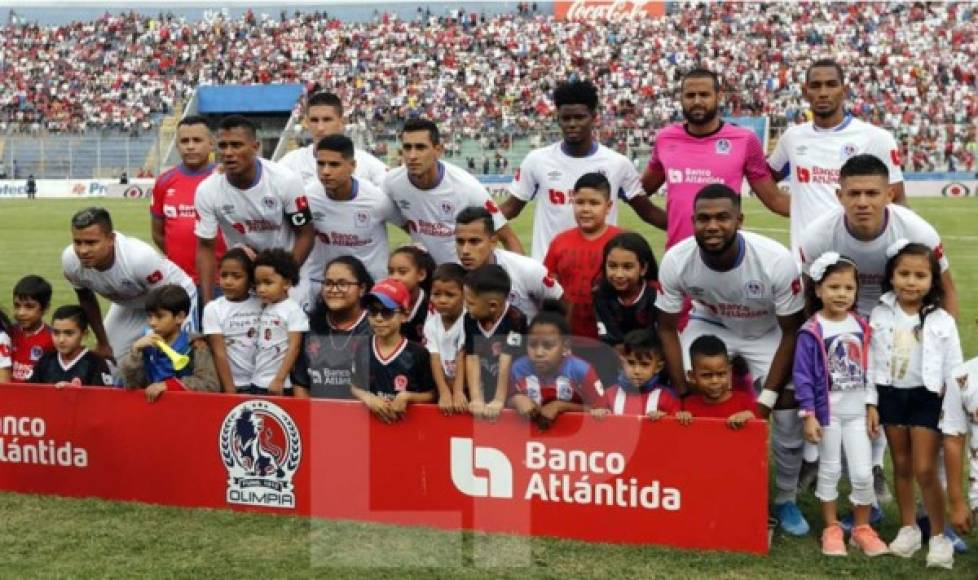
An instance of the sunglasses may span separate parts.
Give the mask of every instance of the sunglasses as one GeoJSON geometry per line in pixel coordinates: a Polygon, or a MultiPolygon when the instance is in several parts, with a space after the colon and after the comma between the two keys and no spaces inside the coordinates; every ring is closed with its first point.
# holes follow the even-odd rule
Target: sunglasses
{"type": "Polygon", "coordinates": [[[390,320],[396,314],[400,312],[397,310],[393,310],[381,308],[369,308],[367,311],[369,317],[375,318],[379,317],[384,320],[390,320]]]}

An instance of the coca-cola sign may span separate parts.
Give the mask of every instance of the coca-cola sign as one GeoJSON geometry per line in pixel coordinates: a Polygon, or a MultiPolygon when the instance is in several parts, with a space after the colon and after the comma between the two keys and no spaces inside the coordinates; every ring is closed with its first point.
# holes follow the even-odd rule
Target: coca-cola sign
{"type": "Polygon", "coordinates": [[[560,19],[569,20],[596,20],[615,21],[662,16],[665,12],[665,2],[645,0],[575,0],[570,2],[564,1],[557,1],[554,5],[555,16],[560,19]]]}

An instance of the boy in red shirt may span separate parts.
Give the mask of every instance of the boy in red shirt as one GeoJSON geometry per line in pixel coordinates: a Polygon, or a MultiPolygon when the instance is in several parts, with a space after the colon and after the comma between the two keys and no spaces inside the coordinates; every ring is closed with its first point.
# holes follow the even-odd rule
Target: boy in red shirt
{"type": "Polygon", "coordinates": [[[693,392],[683,400],[683,410],[676,414],[677,420],[683,425],[690,425],[695,417],[725,418],[730,429],[739,429],[754,417],[755,403],[750,395],[744,391],[732,389],[732,375],[730,358],[724,342],[714,335],[702,335],[690,345],[690,360],[691,368],[687,374],[687,381],[693,392]]]}
{"type": "Polygon", "coordinates": [[[593,309],[592,291],[596,276],[601,272],[604,247],[608,241],[621,231],[618,227],[605,223],[612,206],[610,182],[602,173],[585,173],[576,181],[573,192],[573,211],[577,227],[562,232],[554,238],[544,260],[544,265],[564,289],[564,295],[571,307],[569,315],[572,335],[576,337],[585,337],[598,340],[597,324],[593,309]]]}
{"type": "Polygon", "coordinates": [[[34,275],[28,275],[18,281],[13,290],[13,313],[14,323],[8,331],[11,339],[12,378],[13,382],[29,382],[35,366],[44,354],[55,350],[50,327],[44,322],[43,318],[49,307],[52,295],[52,287],[44,278],[34,275]]]}

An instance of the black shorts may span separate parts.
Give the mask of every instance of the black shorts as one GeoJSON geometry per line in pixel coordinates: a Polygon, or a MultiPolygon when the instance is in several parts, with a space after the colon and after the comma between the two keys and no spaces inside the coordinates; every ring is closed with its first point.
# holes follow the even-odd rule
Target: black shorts
{"type": "Polygon", "coordinates": [[[921,427],[939,431],[938,427],[942,409],[942,397],[924,387],[900,388],[890,386],[878,385],[878,411],[881,423],[886,426],[921,427]]]}

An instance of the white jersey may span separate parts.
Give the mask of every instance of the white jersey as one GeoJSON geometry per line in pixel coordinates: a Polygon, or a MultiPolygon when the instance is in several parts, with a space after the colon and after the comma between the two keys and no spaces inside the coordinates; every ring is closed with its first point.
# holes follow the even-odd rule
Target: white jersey
{"type": "Polygon", "coordinates": [[[411,182],[405,167],[400,167],[389,172],[384,184],[384,191],[395,203],[406,221],[407,227],[413,240],[422,244],[432,256],[437,264],[449,262],[458,263],[454,237],[457,214],[467,207],[474,206],[484,207],[492,213],[495,227],[497,231],[508,223],[486,189],[476,178],[460,167],[441,161],[438,166],[439,176],[435,186],[427,190],[420,189],[411,182]]]}
{"type": "MultiPolygon", "coordinates": [[[[318,173],[315,155],[315,143],[308,146],[293,150],[280,158],[279,163],[298,173],[307,187],[310,183],[318,182],[318,173]]],[[[363,149],[355,148],[354,157],[356,164],[354,176],[362,181],[367,181],[381,189],[387,172],[387,166],[379,159],[363,149]]]]}
{"type": "Polygon", "coordinates": [[[978,511],[978,478],[973,474],[978,474],[978,359],[971,359],[952,370],[953,380],[947,381],[946,392],[943,399],[941,417],[939,427],[945,435],[968,437],[965,457],[970,457],[970,484],[968,492],[970,508],[978,511]]]}
{"type": "Polygon", "coordinates": [[[560,284],[550,276],[546,267],[532,258],[524,256],[506,250],[496,249],[494,253],[494,261],[499,265],[509,274],[511,285],[509,302],[523,312],[530,322],[538,312],[544,299],[552,299],[559,300],[563,295],[563,290],[560,284]]]}
{"type": "Polygon", "coordinates": [[[423,330],[424,344],[430,353],[439,355],[443,371],[447,379],[452,380],[458,371],[456,367],[456,361],[459,351],[463,349],[464,343],[464,311],[449,328],[445,328],[441,315],[436,312],[429,314],[425,322],[423,330]]]}
{"type": "Polygon", "coordinates": [[[161,285],[174,284],[183,287],[194,302],[196,298],[196,287],[191,277],[172,262],[160,254],[146,242],[115,232],[113,264],[105,271],[83,267],[71,245],[62,252],[62,266],[65,277],[76,290],[86,288],[114,303],[130,309],[143,310],[148,291],[161,285]]]}
{"type": "MultiPolygon", "coordinates": [[[[254,365],[254,374],[250,382],[259,388],[266,389],[280,369],[289,345],[289,333],[297,332],[301,333],[309,330],[308,318],[299,305],[291,297],[283,301],[265,306],[258,319],[257,350],[254,365]]],[[[287,389],[291,385],[288,373],[282,386],[287,389]]]]}
{"type": "Polygon", "coordinates": [[[847,115],[843,123],[834,129],[824,130],[816,128],[812,122],[789,127],[779,139],[774,151],[768,159],[769,166],[779,171],[788,168],[790,172],[786,178],[791,196],[791,223],[790,228],[792,251],[796,251],[803,231],[815,219],[840,206],[836,194],[841,166],[851,157],[860,154],[870,154],[876,156],[888,166],[890,184],[903,182],[899,148],[893,136],[886,130],[847,115]]]}
{"type": "Polygon", "coordinates": [[[854,237],[846,227],[844,210],[840,207],[813,221],[802,233],[799,243],[799,255],[804,273],[808,275],[812,263],[825,252],[834,251],[853,260],[858,270],[859,286],[857,311],[867,317],[876,305],[882,293],[881,286],[887,261],[886,250],[893,243],[901,239],[923,244],[933,249],[940,262],[942,271],[947,270],[949,265],[938,233],[930,224],[911,210],[900,205],[890,204],[885,208],[884,231],[873,240],[863,241],[854,237]]]}
{"type": "Polygon", "coordinates": [[[320,282],[323,278],[323,269],[330,260],[342,255],[353,255],[362,261],[374,280],[386,279],[389,254],[387,223],[403,226],[404,221],[393,202],[386,194],[371,183],[353,178],[353,199],[338,201],[330,198],[319,182],[307,184],[306,189],[317,237],[314,248],[307,262],[312,279],[320,282]]]}
{"type": "Polygon", "coordinates": [[[604,174],[610,183],[612,207],[607,219],[608,224],[617,224],[618,199],[630,200],[643,192],[639,175],[633,164],[624,156],[598,143],[591,154],[583,157],[573,157],[564,152],[562,141],[533,151],[527,155],[516,172],[510,190],[513,196],[525,202],[536,200],[534,215],[531,256],[541,262],[546,255],[549,244],[557,234],[576,226],[573,214],[572,196],[575,183],[584,173],[597,172],[604,174]]]}
{"type": "Polygon", "coordinates": [[[792,315],[802,310],[804,305],[800,276],[796,262],[789,251],[776,241],[752,232],[739,231],[740,254],[735,268],[724,272],[713,270],[704,263],[695,238],[687,238],[666,251],[659,268],[660,292],[656,300],[656,307],[667,313],[677,314],[682,311],[684,295],[692,298],[693,308],[690,317],[724,327],[736,335],[748,339],[755,339],[780,330],[776,317],[792,315]]]}
{"type": "Polygon", "coordinates": [[[203,310],[202,326],[204,335],[218,334],[223,336],[227,358],[235,386],[246,387],[250,385],[254,374],[257,348],[258,323],[262,310],[262,303],[257,297],[251,296],[244,300],[235,302],[222,296],[208,303],[203,310]]]}
{"type": "Polygon", "coordinates": [[[10,336],[2,329],[0,329],[0,369],[7,368],[12,368],[12,344],[10,336]]]}
{"type": "Polygon", "coordinates": [[[256,182],[250,189],[242,190],[231,185],[224,174],[215,172],[198,186],[195,203],[198,218],[194,234],[201,239],[214,239],[219,228],[229,248],[242,243],[258,251],[274,248],[282,248],[290,251],[294,248],[295,236],[291,223],[286,214],[295,214],[308,208],[301,178],[291,170],[279,164],[259,158],[256,182]]]}

